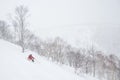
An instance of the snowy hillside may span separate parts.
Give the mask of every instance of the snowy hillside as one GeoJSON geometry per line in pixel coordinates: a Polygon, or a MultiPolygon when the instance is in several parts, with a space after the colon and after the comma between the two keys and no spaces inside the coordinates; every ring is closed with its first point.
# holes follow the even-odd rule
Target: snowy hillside
{"type": "Polygon", "coordinates": [[[3,80],[89,80],[87,79],[92,80],[98,80],[96,79],[95,79],[89,76],[82,76],[80,77],[76,75],[67,69],[65,68],[60,67],[57,65],[51,62],[46,60],[45,58],[41,57],[34,53],[30,51],[26,51],[25,53],[21,53],[21,48],[8,42],[1,40],[0,41],[0,53],[1,51],[0,57],[1,55],[0,62],[0,79],[3,80]],[[27,60],[27,56],[32,53],[35,58],[36,58],[35,63],[33,63],[27,60]]]}

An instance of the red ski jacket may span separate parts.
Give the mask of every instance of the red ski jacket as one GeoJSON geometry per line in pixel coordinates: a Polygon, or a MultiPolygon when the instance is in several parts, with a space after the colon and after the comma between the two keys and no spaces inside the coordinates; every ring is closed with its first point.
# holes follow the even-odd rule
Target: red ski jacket
{"type": "Polygon", "coordinates": [[[31,54],[28,56],[28,60],[34,60],[34,58],[31,54]]]}

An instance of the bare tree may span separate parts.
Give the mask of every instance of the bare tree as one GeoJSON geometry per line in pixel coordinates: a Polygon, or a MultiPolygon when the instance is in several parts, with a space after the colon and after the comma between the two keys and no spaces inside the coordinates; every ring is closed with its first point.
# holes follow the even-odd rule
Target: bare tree
{"type": "Polygon", "coordinates": [[[10,31],[9,26],[5,21],[0,20],[0,38],[10,41],[12,40],[12,35],[10,31]]]}
{"type": "Polygon", "coordinates": [[[5,21],[0,21],[0,38],[2,38],[6,37],[6,33],[7,33],[8,26],[5,21]]]}
{"type": "Polygon", "coordinates": [[[95,60],[96,51],[95,47],[92,43],[92,45],[88,51],[88,52],[91,56],[92,58],[93,70],[93,75],[95,78],[96,70],[96,58],[95,60]]]}
{"type": "Polygon", "coordinates": [[[15,14],[14,18],[12,22],[13,25],[18,38],[19,45],[22,47],[22,51],[23,53],[25,49],[24,44],[24,38],[26,37],[24,37],[26,29],[27,24],[28,12],[28,8],[27,8],[22,5],[15,8],[15,14]]]}

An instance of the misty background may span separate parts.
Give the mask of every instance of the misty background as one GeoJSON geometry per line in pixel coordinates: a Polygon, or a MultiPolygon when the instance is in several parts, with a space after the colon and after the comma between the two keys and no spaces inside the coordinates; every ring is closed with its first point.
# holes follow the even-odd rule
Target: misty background
{"type": "Polygon", "coordinates": [[[99,46],[99,48],[100,48],[108,52],[109,55],[111,53],[120,56],[120,35],[119,37],[120,31],[120,0],[58,0],[60,1],[56,0],[0,0],[0,17],[1,19],[9,21],[8,17],[9,15],[14,13],[14,9],[17,5],[21,5],[22,4],[28,7],[30,11],[29,23],[29,27],[28,28],[38,36],[43,39],[52,38],[54,38],[58,36],[62,38],[69,43],[74,46],[79,47],[83,47],[92,42],[93,42],[99,46]]]}

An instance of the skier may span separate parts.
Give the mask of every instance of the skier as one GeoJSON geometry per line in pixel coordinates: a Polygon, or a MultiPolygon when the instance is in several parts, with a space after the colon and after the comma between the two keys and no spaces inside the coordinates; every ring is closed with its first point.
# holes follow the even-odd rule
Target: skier
{"type": "Polygon", "coordinates": [[[30,61],[34,62],[34,58],[35,59],[32,55],[31,53],[28,57],[28,60],[32,60],[30,61]]]}

